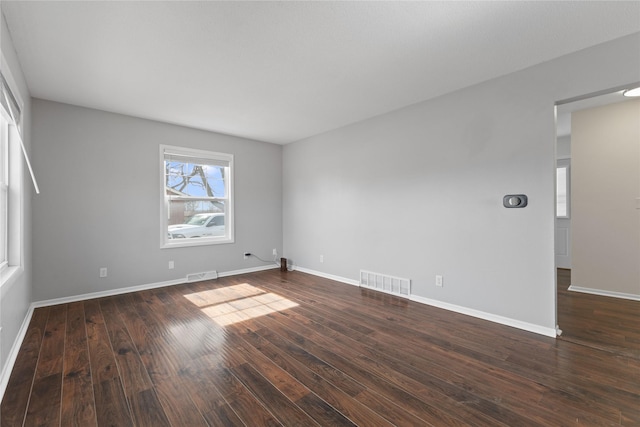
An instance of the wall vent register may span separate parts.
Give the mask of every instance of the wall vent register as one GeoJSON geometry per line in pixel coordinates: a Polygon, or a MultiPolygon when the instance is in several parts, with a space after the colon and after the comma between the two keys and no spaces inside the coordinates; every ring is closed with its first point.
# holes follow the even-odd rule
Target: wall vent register
{"type": "Polygon", "coordinates": [[[411,280],[382,274],[361,270],[360,273],[360,279],[359,286],[362,287],[403,297],[409,297],[411,280]]]}

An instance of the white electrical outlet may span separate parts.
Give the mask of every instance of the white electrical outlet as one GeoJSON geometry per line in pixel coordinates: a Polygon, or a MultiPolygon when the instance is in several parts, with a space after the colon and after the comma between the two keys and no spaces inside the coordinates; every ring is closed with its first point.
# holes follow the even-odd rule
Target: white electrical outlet
{"type": "Polygon", "coordinates": [[[275,247],[272,252],[273,256],[277,256],[277,250],[275,247]]]}
{"type": "Polygon", "coordinates": [[[105,267],[103,267],[99,269],[99,277],[102,278],[106,278],[107,276],[107,268],[105,267]]]}
{"type": "Polygon", "coordinates": [[[168,262],[168,269],[174,269],[175,265],[173,260],[172,260],[168,262]]]}
{"type": "Polygon", "coordinates": [[[435,278],[435,285],[439,287],[443,287],[443,276],[441,275],[436,275],[435,278]]]}
{"type": "Polygon", "coordinates": [[[323,263],[324,261],[324,255],[320,255],[320,263],[323,263]]]}

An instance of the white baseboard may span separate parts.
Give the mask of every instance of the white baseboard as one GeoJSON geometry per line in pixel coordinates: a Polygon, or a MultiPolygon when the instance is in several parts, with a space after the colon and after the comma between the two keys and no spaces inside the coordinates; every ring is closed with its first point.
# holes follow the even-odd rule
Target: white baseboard
{"type": "Polygon", "coordinates": [[[25,337],[34,311],[34,307],[30,306],[27,312],[9,353],[7,359],[0,375],[0,401],[2,401],[12,371],[20,348],[25,337]]]}
{"type": "MultiPolygon", "coordinates": [[[[187,283],[187,277],[183,278],[148,284],[110,290],[72,296],[40,301],[32,303],[33,308],[37,308],[80,301],[117,295],[134,292],[187,283]]],[[[224,277],[255,272],[276,268],[280,266],[272,265],[264,266],[218,273],[218,277],[224,277]]]]}
{"type": "Polygon", "coordinates": [[[111,296],[157,288],[179,284],[186,283],[186,278],[185,278],[148,284],[110,290],[102,291],[71,296],[33,302],[31,305],[33,308],[37,308],[69,303],[111,296]]]}
{"type": "MultiPolygon", "coordinates": [[[[436,300],[425,298],[412,294],[408,297],[412,301],[440,308],[489,321],[542,335],[555,338],[557,335],[555,328],[549,328],[485,312],[436,300]]],[[[359,286],[359,281],[345,278],[313,270],[300,267],[296,267],[295,270],[317,276],[326,278],[351,285],[359,286]]],[[[398,295],[392,294],[395,296],[402,297],[398,295]]]]}
{"type": "Polygon", "coordinates": [[[636,301],[640,301],[640,295],[636,294],[632,294],[612,291],[581,287],[572,285],[571,284],[567,290],[578,292],[596,295],[610,297],[632,300],[636,301]]]}
{"type": "Polygon", "coordinates": [[[550,328],[530,323],[477,310],[457,305],[413,295],[411,295],[410,300],[451,311],[485,320],[504,325],[531,332],[550,337],[555,338],[557,335],[555,328],[550,328]]]}
{"type": "Polygon", "coordinates": [[[330,274],[322,272],[301,267],[295,265],[294,270],[313,275],[320,277],[326,278],[332,280],[355,286],[359,286],[359,280],[348,279],[343,277],[330,274]]]}
{"type": "Polygon", "coordinates": [[[280,268],[280,264],[275,264],[271,265],[243,269],[224,272],[219,273],[218,277],[224,277],[237,275],[250,273],[279,268],[280,268]]]}

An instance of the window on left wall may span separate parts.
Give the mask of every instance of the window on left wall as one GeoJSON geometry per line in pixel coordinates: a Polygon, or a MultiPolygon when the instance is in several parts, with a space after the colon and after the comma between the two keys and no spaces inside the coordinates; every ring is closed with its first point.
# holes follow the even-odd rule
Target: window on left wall
{"type": "Polygon", "coordinates": [[[22,160],[20,153],[21,140],[18,127],[21,121],[21,103],[10,88],[7,79],[8,75],[3,71],[0,75],[0,285],[2,285],[12,277],[14,273],[20,270],[22,259],[22,160]]]}
{"type": "Polygon", "coordinates": [[[8,157],[9,153],[8,148],[9,123],[3,112],[0,116],[0,271],[6,270],[8,263],[8,228],[9,206],[9,164],[8,157]]]}
{"type": "Polygon", "coordinates": [[[160,145],[161,231],[161,247],[165,248],[230,243],[234,242],[233,191],[233,155],[203,150],[164,145],[160,145]]]}

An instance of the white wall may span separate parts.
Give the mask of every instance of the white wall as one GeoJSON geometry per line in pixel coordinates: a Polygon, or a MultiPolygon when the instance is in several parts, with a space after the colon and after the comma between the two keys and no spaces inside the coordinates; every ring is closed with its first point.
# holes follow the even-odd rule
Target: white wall
{"type": "Polygon", "coordinates": [[[640,300],[640,201],[640,172],[640,99],[575,112],[572,116],[573,163],[572,184],[572,288],[585,288],[595,291],[633,296],[640,300]]]}
{"type": "Polygon", "coordinates": [[[556,157],[558,159],[571,159],[571,135],[565,135],[557,138],[557,142],[556,157]]]}
{"type": "Polygon", "coordinates": [[[34,99],[33,104],[33,131],[34,165],[38,175],[42,194],[34,199],[33,224],[35,268],[34,273],[34,301],[39,301],[151,284],[184,278],[187,274],[212,270],[227,272],[265,265],[254,259],[243,260],[243,252],[250,251],[266,259],[271,257],[273,247],[282,252],[282,150],[281,146],[42,100],[34,99]],[[160,249],[159,144],[175,145],[234,154],[235,169],[235,244],[229,244],[183,248],[160,249]],[[108,278],[98,278],[99,267],[108,267],[108,278]],[[175,269],[168,270],[168,260],[175,261],[175,269]]]}
{"type": "Polygon", "coordinates": [[[304,268],[357,281],[360,268],[411,279],[415,296],[513,320],[547,332],[555,327],[554,218],[555,143],[554,102],[636,81],[640,76],[640,34],[635,34],[435,99],[286,146],[284,150],[284,254],[304,268]],[[502,196],[513,192],[529,195],[529,206],[524,209],[503,209],[502,196]],[[434,286],[435,274],[444,275],[444,288],[434,286]]]}
{"type": "MultiPolygon", "coordinates": [[[[23,222],[22,271],[10,281],[0,288],[0,324],[2,328],[0,340],[1,344],[0,353],[0,384],[7,380],[9,372],[5,371],[12,347],[20,344],[16,340],[28,312],[31,300],[32,286],[32,261],[31,228],[31,195],[33,191],[33,186],[27,174],[23,174],[22,187],[24,192],[22,210],[23,222]]],[[[5,21],[4,16],[0,16],[0,38],[2,54],[7,62],[6,66],[14,79],[17,86],[17,90],[24,103],[22,112],[24,128],[23,135],[25,147],[31,152],[31,107],[30,96],[5,21]]],[[[0,395],[5,391],[0,385],[0,395]]],[[[8,71],[3,68],[3,72],[8,71]]]]}

